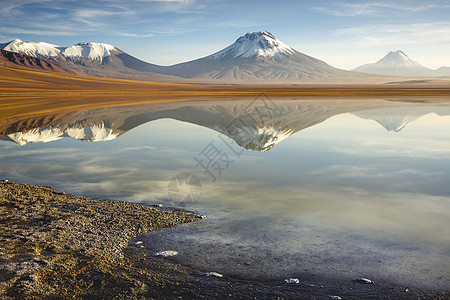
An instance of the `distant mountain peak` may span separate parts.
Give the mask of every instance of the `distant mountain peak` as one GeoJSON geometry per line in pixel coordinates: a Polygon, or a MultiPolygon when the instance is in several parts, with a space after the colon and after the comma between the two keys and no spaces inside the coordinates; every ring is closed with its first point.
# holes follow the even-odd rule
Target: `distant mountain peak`
{"type": "Polygon", "coordinates": [[[279,40],[268,31],[261,31],[257,32],[249,32],[243,36],[239,37],[233,44],[222,50],[212,55],[212,57],[217,59],[228,56],[235,58],[240,57],[263,57],[267,58],[279,55],[288,55],[296,52],[292,48],[279,40]]]}
{"type": "Polygon", "coordinates": [[[415,61],[411,59],[402,50],[399,50],[395,51],[391,51],[384,57],[375,64],[378,65],[385,67],[407,67],[411,66],[415,67],[417,66],[421,66],[420,64],[415,61]]]}
{"type": "Polygon", "coordinates": [[[381,59],[375,63],[366,64],[358,67],[352,70],[354,71],[377,74],[384,75],[413,76],[433,76],[433,70],[425,67],[410,58],[405,52],[401,50],[391,51],[381,59]]]}

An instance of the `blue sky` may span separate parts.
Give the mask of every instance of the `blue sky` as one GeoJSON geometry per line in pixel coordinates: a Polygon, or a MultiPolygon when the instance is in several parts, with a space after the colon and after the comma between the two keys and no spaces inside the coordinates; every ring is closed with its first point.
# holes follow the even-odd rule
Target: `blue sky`
{"type": "Polygon", "coordinates": [[[16,38],[26,41],[43,41],[63,46],[68,46],[79,42],[90,41],[109,43],[145,61],[165,65],[186,61],[211,54],[229,45],[246,32],[268,30],[279,39],[299,51],[323,60],[336,67],[350,69],[362,64],[376,61],[392,50],[402,49],[413,59],[430,68],[437,68],[443,65],[450,66],[450,0],[419,1],[415,0],[397,1],[359,1],[345,0],[341,1],[321,0],[314,1],[214,0],[6,0],[0,0],[0,42],[6,42],[16,38]]]}

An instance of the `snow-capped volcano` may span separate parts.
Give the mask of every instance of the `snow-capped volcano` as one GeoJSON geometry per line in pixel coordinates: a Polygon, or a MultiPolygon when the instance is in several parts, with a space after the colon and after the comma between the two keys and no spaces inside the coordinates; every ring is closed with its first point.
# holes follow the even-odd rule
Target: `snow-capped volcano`
{"type": "Polygon", "coordinates": [[[353,70],[355,71],[376,74],[390,75],[409,76],[433,76],[433,70],[425,67],[410,58],[401,50],[391,51],[384,57],[375,63],[367,64],[358,67],[353,70]]]}
{"type": "Polygon", "coordinates": [[[258,32],[250,32],[239,38],[232,44],[224,49],[211,56],[218,59],[225,56],[238,57],[251,57],[255,56],[260,57],[272,57],[278,55],[287,55],[292,54],[296,51],[276,38],[270,33],[266,31],[262,31],[258,32]]]}
{"type": "Polygon", "coordinates": [[[411,59],[401,50],[396,50],[398,51],[391,51],[384,57],[376,63],[377,65],[387,67],[396,67],[403,66],[401,67],[408,66],[412,67],[417,66],[421,66],[420,64],[416,62],[411,59]]]}
{"type": "Polygon", "coordinates": [[[90,42],[86,43],[81,43],[68,47],[63,47],[56,45],[43,42],[24,42],[19,39],[15,39],[9,43],[1,45],[2,49],[7,51],[19,53],[34,57],[51,58],[55,58],[61,55],[67,59],[82,58],[101,62],[105,57],[110,56],[113,51],[119,52],[120,50],[111,45],[103,43],[94,43],[90,42]]]}
{"type": "Polygon", "coordinates": [[[335,68],[320,60],[299,52],[281,41],[267,31],[250,32],[238,38],[234,43],[220,51],[208,56],[191,61],[170,66],[155,71],[163,74],[204,81],[251,82],[285,82],[296,83],[306,81],[314,81],[319,82],[339,80],[346,83],[350,77],[360,81],[363,75],[335,68]]]}

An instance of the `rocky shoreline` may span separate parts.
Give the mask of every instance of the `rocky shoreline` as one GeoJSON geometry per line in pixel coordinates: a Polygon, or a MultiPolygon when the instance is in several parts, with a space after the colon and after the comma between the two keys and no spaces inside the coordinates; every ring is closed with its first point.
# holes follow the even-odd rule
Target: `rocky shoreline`
{"type": "Polygon", "coordinates": [[[0,190],[0,298],[37,298],[78,298],[95,297],[123,299],[136,297],[147,294],[149,289],[145,282],[151,282],[157,285],[163,283],[166,271],[155,268],[137,269],[133,266],[146,259],[146,254],[137,247],[128,247],[132,238],[152,230],[198,220],[196,215],[180,211],[165,211],[152,207],[117,201],[93,200],[81,197],[75,197],[48,187],[7,182],[1,182],[0,190]]]}
{"type": "Polygon", "coordinates": [[[233,278],[207,270],[194,270],[175,263],[170,257],[157,256],[140,241],[139,236],[153,230],[199,220],[202,216],[178,210],[163,210],[159,208],[117,201],[93,200],[82,197],[75,197],[48,187],[7,182],[0,182],[0,299],[193,299],[387,299],[450,299],[449,291],[416,290],[385,283],[362,284],[354,281],[344,282],[310,282],[299,279],[291,284],[283,280],[274,282],[252,281],[233,278]]]}

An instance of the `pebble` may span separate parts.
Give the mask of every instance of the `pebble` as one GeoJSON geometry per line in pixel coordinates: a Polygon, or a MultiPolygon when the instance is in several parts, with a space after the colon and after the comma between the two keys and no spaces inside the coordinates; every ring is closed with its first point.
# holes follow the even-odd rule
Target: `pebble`
{"type": "Polygon", "coordinates": [[[290,278],[283,280],[286,282],[284,283],[293,284],[297,284],[299,283],[299,279],[295,278],[290,278]]]}
{"type": "Polygon", "coordinates": [[[342,300],[343,299],[339,296],[330,296],[330,299],[338,300],[342,300]]]}
{"type": "Polygon", "coordinates": [[[199,215],[196,217],[203,219],[207,218],[206,217],[205,215],[199,215]]]}
{"type": "Polygon", "coordinates": [[[205,276],[209,276],[207,277],[212,276],[220,278],[223,277],[223,274],[222,274],[215,272],[209,272],[202,274],[205,276]]]}
{"type": "Polygon", "coordinates": [[[168,257],[177,255],[178,253],[177,251],[169,250],[165,251],[163,251],[155,253],[156,256],[159,256],[168,257]]]}
{"type": "Polygon", "coordinates": [[[164,205],[160,204],[153,204],[154,207],[161,207],[164,205]]]}
{"type": "Polygon", "coordinates": [[[142,241],[138,241],[134,244],[139,245],[143,244],[143,242],[142,241]]]}
{"type": "Polygon", "coordinates": [[[8,183],[10,181],[6,179],[2,179],[4,180],[0,180],[0,182],[4,183],[8,183]]]}
{"type": "Polygon", "coordinates": [[[355,282],[365,284],[374,284],[375,282],[369,279],[365,278],[356,278],[352,280],[355,282]]]}

